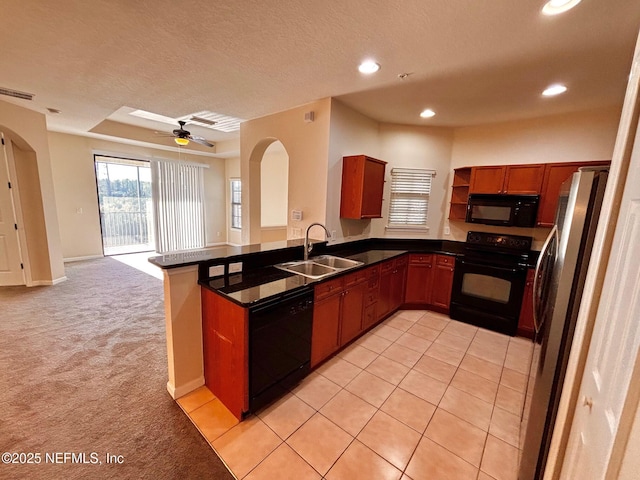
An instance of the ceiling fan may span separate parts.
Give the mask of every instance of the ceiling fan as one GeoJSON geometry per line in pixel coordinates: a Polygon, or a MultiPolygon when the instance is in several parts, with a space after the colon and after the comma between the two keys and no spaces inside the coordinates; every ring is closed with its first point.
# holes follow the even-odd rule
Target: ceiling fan
{"type": "Polygon", "coordinates": [[[179,124],[179,128],[173,130],[171,134],[162,132],[155,132],[158,134],[166,136],[173,136],[175,143],[181,146],[185,146],[189,144],[190,141],[209,147],[213,147],[214,145],[202,137],[190,134],[192,133],[185,129],[184,128],[186,122],[180,119],[179,124]]]}

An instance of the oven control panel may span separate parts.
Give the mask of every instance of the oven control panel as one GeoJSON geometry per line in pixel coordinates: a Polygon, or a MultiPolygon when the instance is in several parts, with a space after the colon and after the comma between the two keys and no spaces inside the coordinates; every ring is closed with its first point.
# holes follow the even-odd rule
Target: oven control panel
{"type": "Polygon", "coordinates": [[[470,246],[487,247],[502,248],[522,252],[531,250],[532,241],[532,237],[515,235],[499,234],[484,232],[468,231],[466,243],[470,246]]]}

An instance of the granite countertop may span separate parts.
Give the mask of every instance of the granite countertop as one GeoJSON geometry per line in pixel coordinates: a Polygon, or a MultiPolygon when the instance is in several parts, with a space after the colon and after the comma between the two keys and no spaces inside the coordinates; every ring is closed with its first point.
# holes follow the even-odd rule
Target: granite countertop
{"type": "Polygon", "coordinates": [[[316,280],[284,271],[272,266],[259,269],[201,281],[200,285],[222,295],[237,304],[244,307],[252,307],[262,302],[294,291],[315,285],[323,281],[328,280],[362,269],[407,253],[405,250],[371,250],[344,257],[364,263],[360,266],[345,270],[339,273],[316,280]]]}

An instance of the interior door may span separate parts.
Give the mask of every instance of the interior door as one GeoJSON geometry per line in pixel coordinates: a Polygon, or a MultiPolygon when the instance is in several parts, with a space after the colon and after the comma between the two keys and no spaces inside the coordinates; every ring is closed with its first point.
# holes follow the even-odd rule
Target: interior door
{"type": "MultiPolygon", "coordinates": [[[[589,349],[562,471],[561,478],[586,478],[593,479],[618,478],[618,471],[624,450],[637,455],[637,442],[629,437],[630,422],[637,413],[639,393],[637,387],[639,373],[637,367],[640,345],[640,257],[635,253],[640,242],[640,192],[637,187],[640,180],[640,131],[637,127],[640,110],[638,91],[640,80],[640,40],[636,50],[613,157],[612,168],[628,162],[629,166],[608,261],[595,318],[593,335],[589,349]]],[[[605,218],[616,203],[614,187],[610,185],[602,208],[605,218]]],[[[596,237],[596,244],[606,242],[607,230],[603,227],[596,237]]],[[[619,478],[638,478],[635,471],[619,478]]],[[[622,184],[614,173],[614,183],[622,184]]],[[[598,281],[587,278],[588,282],[594,284],[598,281]]],[[[585,292],[593,286],[585,284],[585,292]]]]}
{"type": "Polygon", "coordinates": [[[17,285],[25,285],[25,279],[20,248],[17,226],[16,213],[12,188],[10,188],[11,181],[5,142],[4,135],[0,131],[2,152],[0,155],[0,286],[17,285]]]}

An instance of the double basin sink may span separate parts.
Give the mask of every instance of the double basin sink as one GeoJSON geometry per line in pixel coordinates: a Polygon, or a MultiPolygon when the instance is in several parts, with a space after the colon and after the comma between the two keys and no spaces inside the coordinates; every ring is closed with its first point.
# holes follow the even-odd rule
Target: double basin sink
{"type": "Polygon", "coordinates": [[[322,255],[306,260],[296,261],[281,263],[274,266],[285,271],[313,279],[321,279],[364,264],[358,261],[329,255],[322,255]]]}

